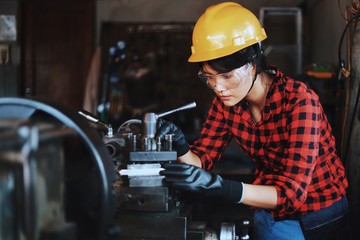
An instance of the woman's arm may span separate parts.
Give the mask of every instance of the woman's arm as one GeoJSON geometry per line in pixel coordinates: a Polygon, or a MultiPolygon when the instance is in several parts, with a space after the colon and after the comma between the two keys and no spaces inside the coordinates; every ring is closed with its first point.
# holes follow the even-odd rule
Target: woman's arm
{"type": "Polygon", "coordinates": [[[194,153],[190,150],[184,155],[178,158],[178,161],[182,163],[190,164],[196,166],[200,168],[202,167],[202,164],[199,157],[194,153]]]}
{"type": "MultiPolygon", "coordinates": [[[[243,190],[242,203],[249,206],[261,208],[272,209],[276,208],[277,202],[277,192],[274,186],[257,185],[251,184],[243,184],[243,190]]],[[[201,168],[201,163],[200,159],[196,154],[189,150],[186,154],[178,158],[179,162],[193,165],[201,168]]]]}
{"type": "Polygon", "coordinates": [[[277,205],[277,192],[275,187],[273,186],[258,185],[250,184],[243,184],[243,190],[242,203],[249,206],[260,208],[271,209],[275,209],[277,205]]]}

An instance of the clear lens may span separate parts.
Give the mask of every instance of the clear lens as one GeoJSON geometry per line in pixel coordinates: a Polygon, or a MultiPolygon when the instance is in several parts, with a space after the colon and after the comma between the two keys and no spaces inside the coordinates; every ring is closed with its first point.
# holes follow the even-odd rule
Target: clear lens
{"type": "Polygon", "coordinates": [[[228,90],[233,89],[239,86],[245,79],[248,73],[249,67],[252,64],[250,63],[242,66],[243,67],[238,68],[226,73],[222,73],[214,75],[204,73],[201,69],[198,73],[199,78],[209,87],[214,90],[218,90],[221,84],[223,91],[224,89],[228,90]]]}

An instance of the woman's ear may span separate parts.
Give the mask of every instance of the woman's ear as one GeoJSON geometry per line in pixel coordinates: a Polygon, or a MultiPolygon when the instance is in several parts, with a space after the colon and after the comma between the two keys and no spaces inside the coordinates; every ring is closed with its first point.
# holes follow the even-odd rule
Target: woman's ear
{"type": "Polygon", "coordinates": [[[256,68],[257,64],[256,60],[255,62],[254,60],[252,63],[253,68],[256,68]]]}
{"type": "Polygon", "coordinates": [[[255,60],[249,63],[250,65],[251,63],[252,70],[256,70],[257,64],[257,62],[255,60]]]}

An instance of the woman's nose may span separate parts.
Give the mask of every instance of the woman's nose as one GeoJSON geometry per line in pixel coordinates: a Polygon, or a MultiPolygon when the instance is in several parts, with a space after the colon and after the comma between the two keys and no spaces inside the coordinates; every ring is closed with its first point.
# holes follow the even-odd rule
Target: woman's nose
{"type": "Polygon", "coordinates": [[[214,90],[222,92],[227,90],[227,88],[220,84],[216,83],[213,88],[214,90]]]}

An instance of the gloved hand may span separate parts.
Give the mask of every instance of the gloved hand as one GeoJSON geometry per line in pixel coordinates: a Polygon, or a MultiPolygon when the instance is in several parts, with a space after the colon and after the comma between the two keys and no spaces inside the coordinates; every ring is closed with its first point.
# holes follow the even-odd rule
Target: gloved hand
{"type": "Polygon", "coordinates": [[[181,163],[168,163],[163,165],[164,170],[159,173],[165,177],[165,181],[173,186],[174,188],[196,192],[203,194],[207,196],[219,197],[232,202],[240,203],[242,199],[243,190],[243,186],[241,182],[233,181],[225,179],[218,175],[210,173],[202,169],[192,165],[181,163]]]}
{"type": "Polygon", "coordinates": [[[172,134],[173,145],[173,149],[177,152],[177,156],[179,157],[187,153],[190,149],[185,137],[180,128],[179,128],[173,123],[160,118],[157,122],[157,131],[156,135],[162,139],[168,134],[172,134]]]}

